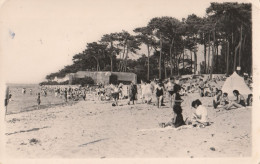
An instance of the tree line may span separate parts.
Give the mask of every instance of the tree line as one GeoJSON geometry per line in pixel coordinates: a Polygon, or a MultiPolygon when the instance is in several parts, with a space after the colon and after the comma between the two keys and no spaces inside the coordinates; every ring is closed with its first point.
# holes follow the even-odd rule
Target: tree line
{"type": "Polygon", "coordinates": [[[106,71],[133,72],[137,74],[138,80],[148,80],[154,78],[159,78],[161,79],[176,75],[192,74],[198,72],[198,67],[200,67],[200,73],[205,74],[221,73],[230,74],[240,66],[241,72],[252,73],[252,33],[251,4],[247,3],[218,3],[214,2],[206,9],[206,13],[204,17],[200,17],[194,14],[180,20],[168,16],[152,18],[145,27],[137,27],[130,33],[126,31],[116,32],[108,34],[104,34],[98,41],[87,43],[85,50],[73,56],[73,64],[66,66],[57,72],[47,75],[45,79],[50,80],[56,77],[63,77],[68,73],[74,73],[78,71],[92,70],[93,71],[106,71]],[[135,60],[129,58],[129,54],[136,54],[141,50],[146,53],[140,54],[139,58],[135,60]],[[202,55],[204,60],[201,64],[197,63],[198,55],[202,55]],[[203,47],[203,53],[198,53],[199,47],[203,47]]]}

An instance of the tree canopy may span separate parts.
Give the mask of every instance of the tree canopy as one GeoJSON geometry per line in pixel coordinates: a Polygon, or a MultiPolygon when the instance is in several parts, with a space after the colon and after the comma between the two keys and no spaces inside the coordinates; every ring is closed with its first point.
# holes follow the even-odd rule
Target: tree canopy
{"type": "Polygon", "coordinates": [[[137,74],[139,80],[148,80],[154,78],[165,78],[176,75],[180,75],[196,73],[214,73],[231,74],[237,67],[241,67],[241,73],[245,72],[251,74],[252,72],[252,19],[251,4],[247,3],[233,3],[229,2],[221,3],[213,2],[205,11],[205,17],[200,17],[194,14],[189,15],[181,20],[175,18],[170,16],[158,17],[153,18],[148,22],[146,26],[141,27],[137,27],[130,32],[124,30],[108,34],[104,34],[99,41],[88,43],[83,51],[78,53],[73,56],[73,64],[66,66],[57,72],[47,75],[45,79],[50,80],[56,77],[63,77],[67,74],[76,72],[80,70],[105,71],[133,72],[137,74]],[[139,58],[134,60],[129,58],[130,54],[138,54],[139,58]],[[198,58],[203,59],[202,63],[198,63],[198,58]],[[202,47],[203,51],[197,51],[202,47]]]}

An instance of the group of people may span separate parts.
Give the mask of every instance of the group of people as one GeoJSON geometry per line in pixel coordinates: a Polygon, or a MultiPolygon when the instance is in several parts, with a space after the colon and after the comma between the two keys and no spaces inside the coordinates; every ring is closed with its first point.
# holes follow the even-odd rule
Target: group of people
{"type": "Polygon", "coordinates": [[[128,87],[127,85],[127,90],[128,96],[123,95],[123,87],[124,85],[122,83],[118,84],[112,85],[112,92],[111,94],[114,100],[113,106],[118,106],[118,102],[120,96],[122,98],[124,97],[128,98],[128,103],[126,104],[130,105],[130,103],[135,104],[135,100],[137,100],[137,94],[138,92],[137,85],[135,85],[132,81],[131,83],[128,87]]]}
{"type": "Polygon", "coordinates": [[[248,95],[247,99],[245,99],[243,95],[240,94],[238,90],[233,90],[233,93],[236,98],[234,101],[229,100],[228,97],[228,93],[222,93],[222,90],[218,90],[216,95],[215,96],[213,100],[213,107],[216,109],[219,105],[223,107],[224,109],[228,110],[232,108],[233,107],[237,108],[241,108],[247,106],[252,106],[253,99],[253,95],[251,94],[248,95]]]}
{"type": "MultiPolygon", "coordinates": [[[[218,106],[222,106],[224,109],[228,110],[234,107],[237,108],[245,107],[246,105],[251,106],[253,101],[252,94],[248,95],[248,98],[246,99],[240,94],[238,90],[234,90],[233,93],[236,98],[236,101],[229,101],[227,93],[222,93],[222,91],[217,89],[213,90],[211,86],[209,85],[208,80],[204,81],[201,79],[195,79],[195,84],[192,84],[192,82],[184,84],[180,84],[179,79],[169,78],[165,81],[159,80],[148,81],[138,86],[132,82],[130,85],[117,84],[113,84],[106,86],[100,84],[96,86],[88,87],[78,87],[74,88],[70,86],[61,87],[47,86],[41,86],[41,92],[37,93],[37,100],[38,108],[40,108],[41,100],[41,95],[47,96],[47,92],[54,93],[55,97],[64,97],[64,101],[66,102],[70,99],[77,101],[81,98],[86,101],[86,94],[92,92],[98,96],[98,100],[102,100],[101,97],[105,95],[107,96],[109,95],[109,101],[112,97],[113,101],[112,106],[119,106],[118,102],[120,98],[125,97],[123,93],[123,88],[127,88],[127,94],[126,98],[128,98],[128,106],[130,103],[135,104],[135,100],[137,100],[137,94],[140,94],[142,101],[145,100],[144,102],[148,103],[152,101],[152,98],[145,98],[145,92],[149,92],[148,94],[149,96],[154,95],[156,98],[156,104],[159,109],[164,105],[165,98],[168,97],[169,102],[169,106],[173,111],[173,117],[171,121],[163,125],[163,127],[167,126],[171,126],[178,127],[189,124],[195,125],[199,124],[200,128],[209,125],[207,113],[207,108],[201,104],[203,103],[198,99],[191,102],[191,107],[195,109],[192,115],[192,119],[190,120],[186,119],[185,122],[182,113],[183,110],[181,105],[184,100],[181,98],[189,93],[193,93],[197,91],[201,97],[209,95],[209,93],[213,96],[214,94],[213,102],[213,106],[215,110],[218,106]],[[206,93],[206,88],[210,88],[210,92],[206,93]],[[109,87],[109,94],[107,92],[109,87]]],[[[21,93],[26,94],[26,88],[23,88],[21,93]]],[[[30,88],[30,93],[32,96],[32,91],[30,88]]]]}
{"type": "MultiPolygon", "coordinates": [[[[189,119],[188,118],[184,121],[182,114],[182,109],[181,104],[183,101],[181,97],[184,94],[180,94],[180,91],[183,90],[183,87],[169,80],[165,88],[168,92],[169,98],[169,102],[170,106],[173,110],[173,117],[171,121],[167,123],[160,124],[160,126],[164,127],[168,126],[172,126],[177,128],[183,125],[191,125],[195,126],[199,125],[199,127],[204,127],[210,125],[210,123],[208,117],[208,112],[206,107],[202,105],[202,102],[198,99],[192,101],[191,106],[195,110],[192,115],[192,119],[187,120],[189,119]]],[[[222,93],[222,91],[215,88],[215,92],[212,89],[210,97],[214,95],[213,102],[213,106],[215,110],[218,106],[222,106],[224,109],[229,110],[232,108],[242,108],[246,106],[252,106],[253,96],[251,93],[248,96],[246,100],[243,95],[239,93],[239,91],[234,89],[233,93],[236,98],[236,99],[232,101],[228,99],[228,94],[226,93],[222,93]]],[[[205,84],[208,82],[205,82],[201,79],[200,79],[198,85],[199,94],[201,97],[205,96],[205,84]]],[[[157,92],[161,93],[162,89],[161,91],[160,88],[156,90],[158,91],[157,92]]]]}
{"type": "Polygon", "coordinates": [[[204,127],[208,125],[209,125],[208,118],[207,109],[206,107],[202,105],[201,101],[198,99],[194,100],[191,104],[191,105],[195,110],[192,115],[192,119],[188,120],[188,117],[185,121],[182,114],[183,110],[181,104],[184,100],[180,97],[184,95],[180,95],[181,87],[179,84],[173,84],[168,83],[167,88],[167,89],[169,93],[170,106],[173,110],[173,117],[170,122],[161,124],[159,125],[164,128],[164,127],[171,126],[177,128],[178,128],[184,125],[191,125],[195,126],[199,125],[199,127],[204,127]]]}

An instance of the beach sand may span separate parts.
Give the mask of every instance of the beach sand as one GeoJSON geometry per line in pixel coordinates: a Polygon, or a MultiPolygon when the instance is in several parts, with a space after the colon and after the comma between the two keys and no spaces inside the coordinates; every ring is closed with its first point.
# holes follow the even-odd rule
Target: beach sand
{"type": "MultiPolygon", "coordinates": [[[[154,158],[181,157],[188,158],[211,157],[247,157],[251,156],[252,143],[251,128],[251,108],[243,109],[235,109],[227,111],[219,108],[217,110],[207,106],[212,103],[212,98],[208,97],[199,98],[208,109],[208,114],[212,125],[202,128],[190,128],[178,130],[171,128],[160,128],[158,123],[171,121],[172,115],[172,109],[168,107],[168,103],[160,109],[153,105],[143,104],[139,101],[134,105],[126,105],[128,100],[120,100],[117,107],[111,106],[112,102],[88,100],[65,106],[56,106],[44,109],[7,115],[6,132],[6,156],[12,158],[115,158],[154,158]]],[[[190,106],[192,101],[199,97],[197,92],[188,96],[183,97],[184,101],[182,105],[184,119],[190,116],[193,111],[190,106]]]]}

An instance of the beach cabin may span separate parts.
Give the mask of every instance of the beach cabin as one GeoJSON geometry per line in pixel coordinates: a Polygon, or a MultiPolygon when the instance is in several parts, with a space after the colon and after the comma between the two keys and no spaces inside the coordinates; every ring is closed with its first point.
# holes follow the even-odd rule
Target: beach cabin
{"type": "Polygon", "coordinates": [[[137,76],[135,73],[125,72],[110,72],[92,71],[77,71],[79,72],[69,74],[69,84],[72,84],[73,80],[80,78],[91,77],[94,81],[96,83],[101,83],[107,85],[107,84],[116,83],[130,84],[132,81],[135,85],[137,82],[137,76]]]}

